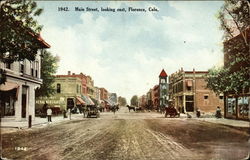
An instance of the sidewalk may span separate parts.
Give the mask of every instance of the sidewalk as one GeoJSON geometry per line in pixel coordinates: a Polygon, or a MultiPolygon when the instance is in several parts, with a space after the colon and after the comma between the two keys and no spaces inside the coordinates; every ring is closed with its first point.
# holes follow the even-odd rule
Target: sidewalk
{"type": "MultiPolygon", "coordinates": [[[[233,119],[217,118],[212,115],[205,115],[204,117],[204,115],[199,118],[197,118],[195,114],[190,114],[192,118],[190,119],[194,119],[196,120],[209,122],[214,123],[221,124],[229,126],[240,127],[246,127],[250,128],[250,123],[249,121],[237,120],[233,119]]],[[[184,118],[186,117],[187,119],[187,115],[182,113],[180,117],[184,118]]]]}
{"type": "Polygon", "coordinates": [[[248,127],[249,129],[250,125],[250,122],[248,121],[236,120],[232,119],[218,118],[220,119],[216,118],[194,118],[201,121],[205,121],[213,123],[221,124],[230,126],[239,127],[248,127]]]}
{"type": "MultiPolygon", "coordinates": [[[[12,119],[2,119],[1,124],[1,128],[20,128],[18,129],[24,128],[28,128],[28,123],[27,119],[26,121],[18,121],[20,122],[15,121],[12,119]]],[[[34,119],[36,120],[32,121],[32,127],[41,125],[45,125],[49,124],[47,119],[47,118],[34,117],[36,118],[34,119]]],[[[60,123],[58,122],[60,122],[69,120],[69,116],[68,118],[63,118],[63,116],[61,115],[59,116],[52,116],[52,122],[50,124],[60,123]]],[[[81,114],[71,114],[71,120],[82,118],[84,116],[81,114]]]]}

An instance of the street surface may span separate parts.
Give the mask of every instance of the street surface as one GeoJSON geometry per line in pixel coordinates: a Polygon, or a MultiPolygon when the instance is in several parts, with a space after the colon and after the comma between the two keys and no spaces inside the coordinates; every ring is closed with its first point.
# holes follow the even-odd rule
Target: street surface
{"type": "Polygon", "coordinates": [[[101,113],[101,118],[79,118],[79,120],[74,120],[48,125],[44,127],[21,130],[16,132],[2,134],[3,157],[7,158],[20,160],[24,159],[39,160],[55,160],[59,159],[68,160],[113,160],[111,159],[120,160],[173,160],[198,160],[215,159],[236,160],[246,158],[250,147],[248,142],[249,136],[249,128],[239,128],[195,120],[196,119],[178,118],[164,118],[163,114],[151,112],[141,113],[136,113],[133,111],[128,112],[128,108],[122,107],[119,111],[114,114],[110,112],[101,113]]]}

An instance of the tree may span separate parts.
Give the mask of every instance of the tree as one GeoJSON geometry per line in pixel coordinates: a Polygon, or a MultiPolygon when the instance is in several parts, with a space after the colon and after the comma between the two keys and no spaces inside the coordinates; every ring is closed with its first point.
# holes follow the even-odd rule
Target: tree
{"type": "Polygon", "coordinates": [[[29,0],[30,1],[24,0],[6,0],[4,1],[0,1],[0,57],[0,61],[5,62],[11,63],[15,61],[20,61],[26,59],[30,60],[34,60],[37,53],[38,48],[40,48],[39,43],[34,43],[34,39],[39,38],[39,33],[42,28],[33,17],[38,16],[42,13],[42,9],[37,8],[36,2],[29,0]]]}
{"type": "Polygon", "coordinates": [[[131,105],[136,106],[138,106],[138,96],[136,95],[134,95],[131,99],[130,101],[131,105]]]}
{"type": "Polygon", "coordinates": [[[44,51],[41,55],[41,78],[43,79],[43,83],[40,88],[36,90],[36,97],[44,96],[49,97],[49,96],[54,94],[55,93],[55,89],[52,85],[54,82],[55,77],[54,74],[55,74],[58,67],[57,64],[59,60],[60,59],[56,56],[53,56],[50,52],[46,51],[44,51]]]}
{"type": "Polygon", "coordinates": [[[249,44],[250,40],[250,3],[246,0],[239,1],[237,0],[226,0],[224,4],[221,8],[219,12],[219,19],[221,23],[221,29],[224,30],[224,68],[215,68],[210,69],[208,74],[206,77],[206,81],[208,82],[207,87],[211,89],[217,93],[223,93],[233,92],[237,94],[241,93],[250,88],[250,84],[249,80],[250,76],[250,49],[249,44]]]}
{"type": "Polygon", "coordinates": [[[119,96],[118,98],[118,102],[120,106],[126,106],[127,105],[126,98],[119,96]]]}

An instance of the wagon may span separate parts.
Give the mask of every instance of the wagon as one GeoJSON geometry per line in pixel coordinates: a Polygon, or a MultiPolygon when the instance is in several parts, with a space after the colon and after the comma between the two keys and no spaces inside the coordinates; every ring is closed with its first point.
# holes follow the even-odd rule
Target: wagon
{"type": "Polygon", "coordinates": [[[166,107],[165,110],[165,117],[168,117],[168,115],[171,117],[180,117],[180,113],[178,112],[176,108],[172,107],[166,107]]]}
{"type": "Polygon", "coordinates": [[[87,118],[94,117],[99,118],[100,116],[99,110],[97,106],[91,105],[92,106],[87,106],[87,112],[86,110],[87,114],[87,118]]]}

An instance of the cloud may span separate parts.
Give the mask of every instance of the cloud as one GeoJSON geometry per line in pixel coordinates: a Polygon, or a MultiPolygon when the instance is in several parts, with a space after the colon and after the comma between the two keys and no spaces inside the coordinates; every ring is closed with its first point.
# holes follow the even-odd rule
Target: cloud
{"type": "Polygon", "coordinates": [[[44,17],[39,18],[44,27],[42,35],[47,42],[52,46],[50,50],[61,58],[58,74],[66,74],[68,70],[77,73],[82,72],[92,76],[96,86],[107,88],[111,92],[115,92],[119,95],[126,97],[128,101],[135,94],[140,95],[144,94],[158,82],[158,76],[163,67],[169,75],[182,67],[186,70],[190,70],[194,68],[197,70],[206,70],[214,65],[221,64],[222,55],[221,50],[221,45],[219,45],[221,33],[218,29],[218,23],[214,16],[220,5],[216,3],[207,3],[208,9],[202,3],[192,2],[188,3],[182,2],[170,2],[108,2],[102,3],[100,2],[93,4],[89,2],[81,3],[81,6],[89,6],[90,4],[98,6],[109,6],[114,8],[131,6],[143,8],[151,6],[160,9],[159,13],[153,13],[149,12],[143,13],[128,13],[124,14],[112,13],[101,13],[85,12],[78,14],[74,12],[68,13],[67,16],[74,15],[69,24],[61,22],[62,15],[57,14],[49,16],[53,11],[46,2],[40,3],[49,11],[45,13],[44,17]],[[169,10],[172,11],[170,16],[169,10]]]}

